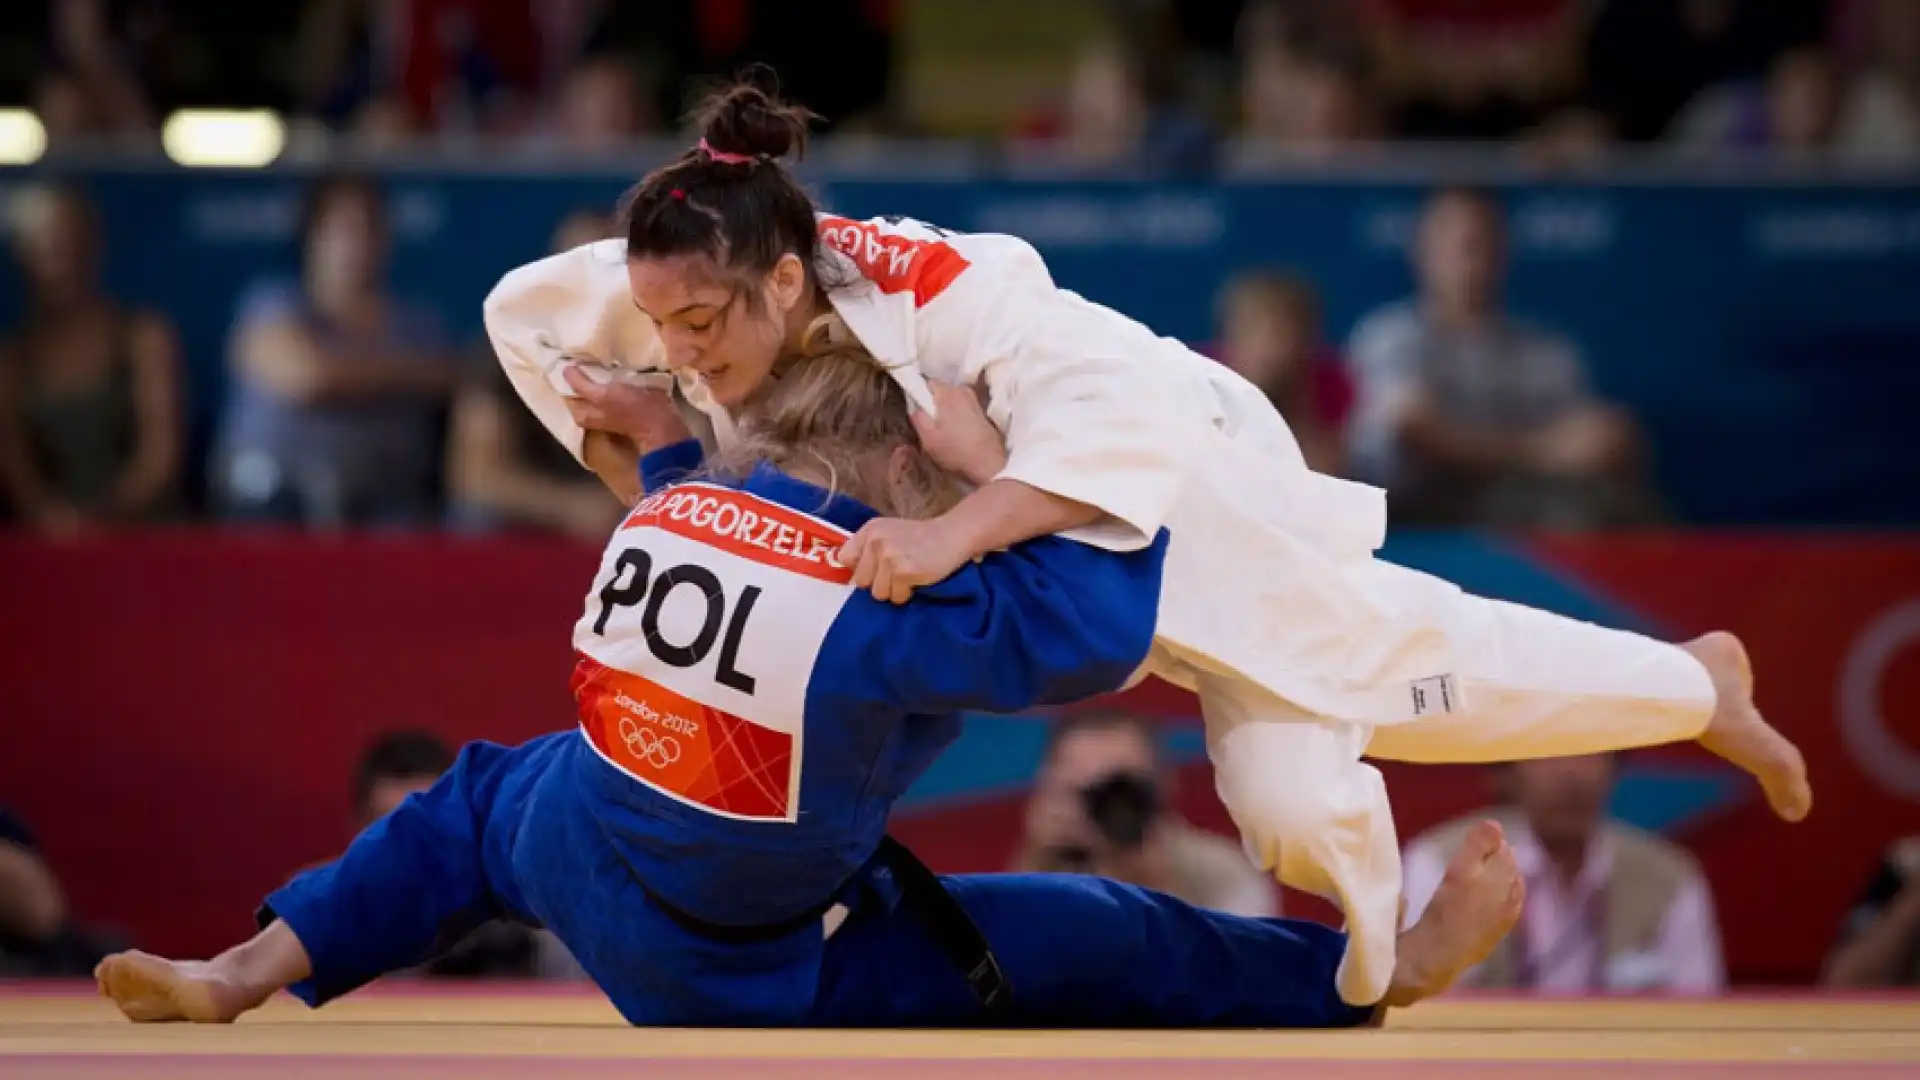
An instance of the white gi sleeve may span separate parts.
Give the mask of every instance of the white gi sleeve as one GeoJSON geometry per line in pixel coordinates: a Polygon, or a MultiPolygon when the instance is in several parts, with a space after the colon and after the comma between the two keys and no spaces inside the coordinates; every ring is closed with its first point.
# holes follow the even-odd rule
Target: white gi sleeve
{"type": "Polygon", "coordinates": [[[1191,376],[1158,338],[1133,321],[1056,289],[1035,251],[1021,242],[1025,257],[1011,260],[988,279],[996,295],[982,298],[990,307],[976,309],[978,370],[989,393],[989,412],[1006,437],[1009,459],[1001,476],[1102,510],[1110,517],[1066,535],[1109,550],[1134,550],[1147,544],[1164,524],[1189,471],[1200,428],[1211,421],[1196,404],[1191,376]]]}
{"type": "Polygon", "coordinates": [[[658,335],[633,305],[626,276],[623,239],[591,243],[523,266],[507,273],[483,301],[485,330],[505,373],[524,403],[556,439],[579,460],[583,451],[584,432],[567,411],[564,400],[573,394],[561,375],[568,366],[578,366],[600,380],[665,369],[658,335]]]}

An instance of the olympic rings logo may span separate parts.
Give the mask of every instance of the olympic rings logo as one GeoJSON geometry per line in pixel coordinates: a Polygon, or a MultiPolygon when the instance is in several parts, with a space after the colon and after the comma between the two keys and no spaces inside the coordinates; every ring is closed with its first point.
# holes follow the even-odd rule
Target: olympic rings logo
{"type": "Polygon", "coordinates": [[[629,753],[657,770],[662,770],[680,760],[682,751],[677,739],[669,735],[663,736],[648,728],[639,727],[631,718],[623,718],[619,725],[619,732],[625,746],[629,753]]]}

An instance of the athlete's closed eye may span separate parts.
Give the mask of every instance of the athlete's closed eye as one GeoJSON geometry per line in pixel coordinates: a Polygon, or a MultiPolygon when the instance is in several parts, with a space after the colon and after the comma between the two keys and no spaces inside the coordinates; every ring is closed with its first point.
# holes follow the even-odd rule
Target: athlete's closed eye
{"type": "Polygon", "coordinates": [[[650,321],[657,330],[663,330],[671,323],[684,330],[695,333],[703,333],[713,329],[724,306],[719,304],[698,302],[686,305],[669,313],[663,318],[640,306],[636,300],[634,307],[650,321]]]}
{"type": "Polygon", "coordinates": [[[699,304],[671,313],[667,320],[689,334],[703,335],[713,330],[718,321],[721,308],[717,305],[699,304]]]}

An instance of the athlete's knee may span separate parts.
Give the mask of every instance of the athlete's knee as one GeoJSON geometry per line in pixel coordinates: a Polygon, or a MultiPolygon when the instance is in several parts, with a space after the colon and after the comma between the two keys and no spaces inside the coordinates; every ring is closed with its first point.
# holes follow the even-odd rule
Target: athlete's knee
{"type": "Polygon", "coordinates": [[[1246,725],[1222,739],[1216,763],[1220,797],[1243,834],[1265,865],[1273,865],[1273,845],[1312,843],[1318,836],[1351,829],[1386,809],[1384,787],[1376,770],[1360,762],[1348,733],[1300,725],[1246,725]]]}
{"type": "Polygon", "coordinates": [[[1310,848],[1342,825],[1343,809],[1310,788],[1275,778],[1275,783],[1260,785],[1237,785],[1233,790],[1221,792],[1224,803],[1241,834],[1249,855],[1264,869],[1276,869],[1281,861],[1283,851],[1310,848]]]}

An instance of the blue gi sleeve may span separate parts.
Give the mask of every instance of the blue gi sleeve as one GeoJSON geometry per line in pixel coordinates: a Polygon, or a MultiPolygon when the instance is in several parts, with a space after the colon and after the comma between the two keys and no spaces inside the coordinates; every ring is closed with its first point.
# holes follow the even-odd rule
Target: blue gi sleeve
{"type": "Polygon", "coordinates": [[[641,456],[640,469],[643,491],[648,494],[686,479],[700,468],[704,461],[704,449],[698,439],[689,439],[658,449],[641,456]]]}
{"type": "Polygon", "coordinates": [[[840,619],[866,631],[857,634],[867,655],[858,664],[877,683],[881,699],[913,714],[961,711],[1015,712],[1039,705],[1067,703],[1118,689],[1145,661],[1153,640],[1168,533],[1162,528],[1149,546],[1129,552],[1113,552],[1057,537],[1040,538],[988,556],[936,585],[922,588],[905,605],[890,605],[862,592],[851,598],[840,619]]]}
{"type": "Polygon", "coordinates": [[[428,790],[411,796],[387,816],[367,827],[338,860],[301,873],[266,899],[257,918],[263,927],[276,919],[285,922],[303,944],[313,965],[310,978],[288,989],[301,1000],[315,1007],[384,975],[419,964],[491,919],[511,914],[511,883],[495,888],[489,864],[507,861],[488,851],[509,828],[489,830],[491,821],[514,813],[502,797],[502,787],[537,766],[552,736],[512,749],[480,741],[463,748],[452,768],[428,790]]]}

